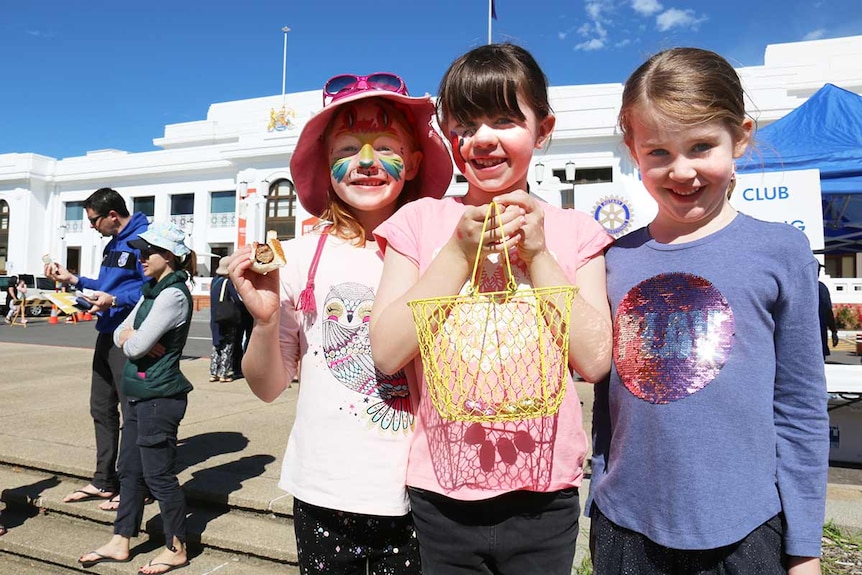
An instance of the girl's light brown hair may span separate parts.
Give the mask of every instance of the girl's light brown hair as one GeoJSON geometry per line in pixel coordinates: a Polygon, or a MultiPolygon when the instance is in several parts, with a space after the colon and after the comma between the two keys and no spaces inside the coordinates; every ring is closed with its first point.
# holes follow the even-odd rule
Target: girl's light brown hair
{"type": "Polygon", "coordinates": [[[745,136],[742,125],[746,117],[743,88],[739,76],[727,60],[715,52],[696,48],[674,48],[656,54],[639,67],[625,83],[618,120],[626,145],[631,145],[632,121],[638,114],[653,113],[673,123],[686,126],[708,123],[718,120],[725,124],[737,140],[745,136]]]}

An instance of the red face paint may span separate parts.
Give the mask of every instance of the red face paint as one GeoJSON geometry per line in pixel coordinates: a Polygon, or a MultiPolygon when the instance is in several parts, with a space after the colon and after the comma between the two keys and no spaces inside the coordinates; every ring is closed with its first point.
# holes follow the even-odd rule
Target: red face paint
{"type": "Polygon", "coordinates": [[[464,139],[452,130],[450,133],[450,143],[452,147],[455,162],[458,167],[463,173],[466,162],[462,153],[462,149],[465,143],[464,139]]]}

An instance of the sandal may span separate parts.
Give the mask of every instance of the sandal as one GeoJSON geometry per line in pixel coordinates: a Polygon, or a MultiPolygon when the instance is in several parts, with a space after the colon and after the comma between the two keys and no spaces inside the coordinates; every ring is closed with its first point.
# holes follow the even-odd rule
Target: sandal
{"type": "Polygon", "coordinates": [[[95,492],[87,490],[87,488],[75,490],[63,499],[63,503],[72,503],[89,501],[98,499],[101,500],[110,499],[117,494],[113,491],[98,489],[91,485],[86,487],[92,487],[97,490],[95,492]]]}
{"type": "Polygon", "coordinates": [[[127,563],[131,561],[131,556],[124,559],[120,559],[98,553],[97,551],[90,551],[78,559],[78,563],[84,568],[89,568],[101,563],[127,563]],[[83,557],[88,555],[95,555],[97,558],[90,560],[84,560],[83,557]]]}
{"type": "Polygon", "coordinates": [[[146,575],[149,573],[142,569],[156,567],[160,568],[165,566],[165,569],[154,572],[154,575],[160,575],[168,572],[186,567],[190,564],[188,560],[179,564],[172,564],[160,562],[154,562],[150,560],[147,565],[138,570],[138,575],[146,575]]]}
{"type": "MultiPolygon", "coordinates": [[[[99,509],[105,511],[114,512],[118,510],[120,501],[120,497],[118,493],[112,497],[108,500],[99,505],[99,509]]],[[[152,496],[148,496],[144,498],[144,505],[148,505],[154,502],[154,498],[152,496]]]]}

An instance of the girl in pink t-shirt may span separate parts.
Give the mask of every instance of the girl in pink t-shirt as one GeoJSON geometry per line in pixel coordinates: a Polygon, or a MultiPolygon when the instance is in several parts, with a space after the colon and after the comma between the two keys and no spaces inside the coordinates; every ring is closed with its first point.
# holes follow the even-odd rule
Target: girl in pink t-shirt
{"type": "Polygon", "coordinates": [[[407,205],[374,231],[385,256],[383,274],[371,318],[372,351],[378,368],[391,374],[408,365],[420,384],[420,405],[408,463],[407,482],[425,573],[521,573],[570,574],[578,528],[578,493],[586,447],[579,401],[571,378],[557,414],[501,423],[475,423],[445,419],[432,406],[422,369],[417,335],[408,301],[463,293],[470,278],[481,240],[480,280],[483,292],[506,289],[501,256],[507,250],[516,282],[522,287],[579,286],[571,311],[568,366],[592,383],[609,374],[611,357],[611,324],[606,292],[603,250],[612,240],[588,215],[547,205],[525,191],[533,151],[545,146],[556,122],[548,102],[547,78],[528,51],[509,43],[478,47],[454,61],[445,75],[439,90],[438,121],[451,142],[455,163],[468,182],[468,193],[460,198],[422,199],[407,205]],[[493,200],[502,208],[482,236],[488,204],[493,200]]]}

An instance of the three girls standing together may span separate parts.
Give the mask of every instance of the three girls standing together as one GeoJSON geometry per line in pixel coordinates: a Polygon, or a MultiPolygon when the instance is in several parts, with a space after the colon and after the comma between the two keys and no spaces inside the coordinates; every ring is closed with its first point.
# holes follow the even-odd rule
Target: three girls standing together
{"type": "Polygon", "coordinates": [[[475,265],[484,292],[506,289],[505,257],[520,288],[578,285],[571,309],[568,366],[588,382],[598,383],[590,509],[594,573],[819,573],[820,534],[824,515],[828,444],[825,382],[817,335],[817,264],[803,235],[788,225],[765,223],[735,212],[728,201],[735,181],[734,160],[744,154],[753,134],[738,75],[721,56],[699,49],[671,49],[650,59],[626,81],[619,121],[626,145],[659,209],[651,224],[614,242],[590,216],[541,203],[528,193],[527,174],[534,150],[545,147],[555,127],[544,74],[529,52],[508,43],[478,47],[454,61],[441,82],[435,115],[469,189],[464,197],[443,197],[452,176],[449,153],[432,124],[435,109],[429,98],[410,98],[403,80],[392,74],[335,76],[324,88],[324,109],[304,127],[290,164],[305,209],[325,221],[315,233],[284,243],[287,266],[266,276],[251,272],[250,247],[241,248],[229,263],[230,276],[256,323],[242,367],[252,391],[265,401],[275,400],[301,368],[296,420],[289,437],[280,486],[292,494],[301,573],[352,574],[570,574],[580,514],[579,493],[587,447],[579,401],[571,378],[558,413],[519,421],[473,424],[443,418],[431,403],[409,301],[465,293],[475,265]],[[501,208],[488,227],[482,226],[491,201],[501,208]],[[518,450],[504,450],[504,437],[519,436],[518,450]]]}

